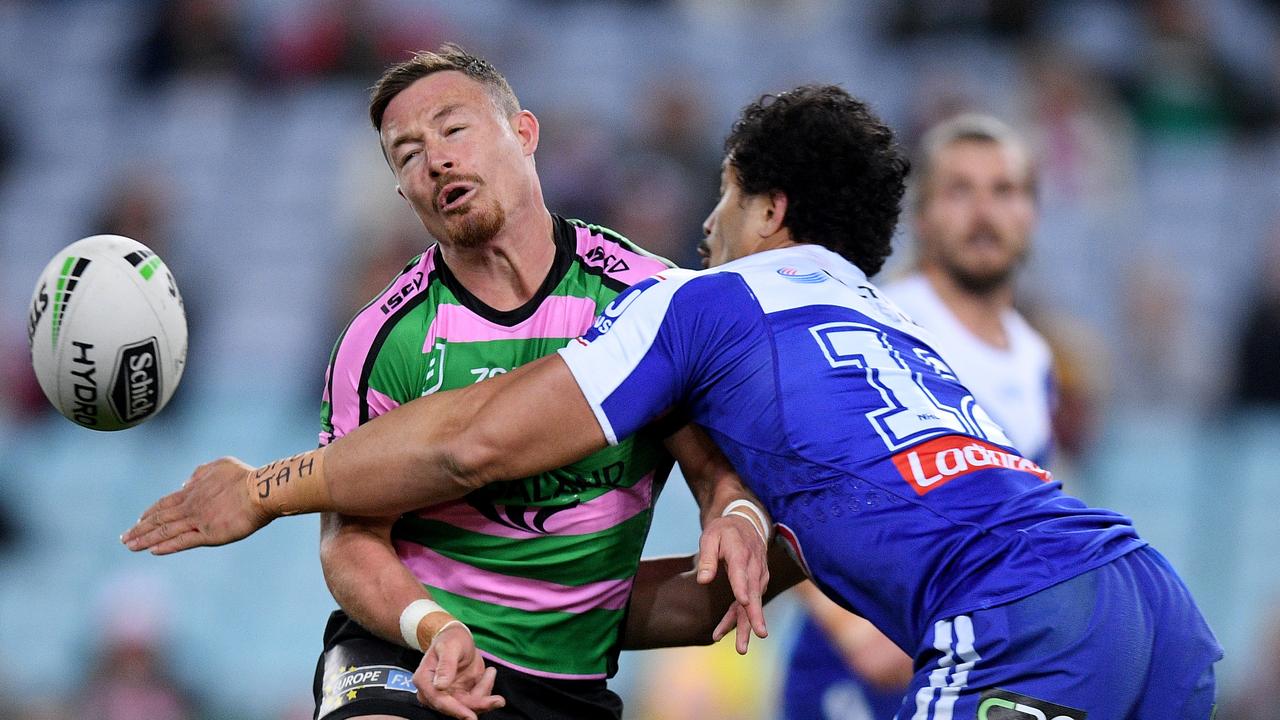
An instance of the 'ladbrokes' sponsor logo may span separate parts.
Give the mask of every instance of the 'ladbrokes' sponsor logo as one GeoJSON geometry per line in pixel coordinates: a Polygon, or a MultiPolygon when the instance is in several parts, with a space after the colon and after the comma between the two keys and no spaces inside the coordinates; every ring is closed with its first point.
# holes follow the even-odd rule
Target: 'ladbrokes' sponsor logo
{"type": "Polygon", "coordinates": [[[1086,711],[1052,703],[1002,689],[996,688],[983,691],[978,709],[978,720],[1088,720],[1086,711]]]}
{"type": "Polygon", "coordinates": [[[914,489],[921,496],[953,479],[987,468],[999,467],[1032,473],[1045,482],[1052,481],[1052,475],[1032,461],[984,441],[962,436],[949,435],[922,443],[893,456],[893,462],[902,476],[914,489]]]}
{"type": "Polygon", "coordinates": [[[146,417],[156,411],[160,395],[159,354],[157,340],[153,337],[122,348],[111,387],[110,400],[113,409],[122,422],[129,423],[146,417]]]}

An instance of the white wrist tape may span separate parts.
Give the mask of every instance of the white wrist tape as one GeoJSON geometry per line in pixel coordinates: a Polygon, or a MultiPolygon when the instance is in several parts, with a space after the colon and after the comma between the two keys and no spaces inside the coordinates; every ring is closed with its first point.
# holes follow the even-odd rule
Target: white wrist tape
{"type": "Polygon", "coordinates": [[[762,509],[752,502],[745,499],[738,499],[730,503],[722,512],[722,516],[733,514],[741,516],[749,520],[767,546],[768,545],[770,525],[762,509]]]}
{"type": "Polygon", "coordinates": [[[407,605],[400,615],[399,624],[402,637],[408,646],[421,652],[426,652],[420,645],[417,635],[417,628],[422,619],[433,612],[446,612],[440,605],[431,600],[425,599],[418,599],[407,605]]]}

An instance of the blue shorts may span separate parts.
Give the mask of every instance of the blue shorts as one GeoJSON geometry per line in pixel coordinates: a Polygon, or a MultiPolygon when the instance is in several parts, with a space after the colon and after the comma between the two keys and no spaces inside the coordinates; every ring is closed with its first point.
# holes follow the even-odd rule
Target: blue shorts
{"type": "Polygon", "coordinates": [[[897,717],[901,720],[1210,720],[1215,700],[1214,663],[1222,658],[1222,651],[1181,580],[1161,554],[1145,546],[1100,567],[1015,602],[935,622],[933,632],[916,655],[916,672],[897,717]]]}

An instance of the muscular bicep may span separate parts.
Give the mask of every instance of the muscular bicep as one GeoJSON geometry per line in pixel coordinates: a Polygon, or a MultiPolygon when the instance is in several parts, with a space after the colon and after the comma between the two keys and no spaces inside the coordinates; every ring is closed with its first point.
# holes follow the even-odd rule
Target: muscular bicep
{"type": "Polygon", "coordinates": [[[465,441],[457,445],[454,460],[464,467],[480,473],[483,482],[523,477],[564,466],[606,446],[606,439],[601,426],[568,367],[557,354],[530,363],[504,376],[476,385],[475,412],[468,420],[465,441]]]}

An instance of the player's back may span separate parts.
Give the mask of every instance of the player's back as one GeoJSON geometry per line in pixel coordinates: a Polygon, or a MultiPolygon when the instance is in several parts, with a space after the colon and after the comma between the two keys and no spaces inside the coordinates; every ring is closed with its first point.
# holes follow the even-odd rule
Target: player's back
{"type": "Polygon", "coordinates": [[[1016,599],[1095,567],[1142,544],[1123,515],[1091,508],[1064,494],[1048,473],[1018,454],[930,344],[928,334],[910,322],[853,265],[819,246],[802,245],[759,253],[700,274],[668,273],[609,307],[580,346],[562,351],[608,435],[622,435],[666,407],[674,406],[708,430],[802,554],[812,577],[826,593],[873,622],[900,645],[910,649],[932,620],[1016,599]]]}
{"type": "Polygon", "coordinates": [[[906,602],[920,622],[1018,598],[1107,561],[1139,544],[1127,518],[1090,507],[1064,494],[1046,471],[1020,456],[931,345],[929,335],[911,322],[852,265],[813,245],[752,256],[724,267],[725,282],[745,286],[735,297],[754,300],[754,332],[733,331],[760,345],[750,356],[769,351],[776,365],[772,374],[751,373],[758,391],[773,391],[772,412],[762,414],[751,429],[708,405],[693,417],[707,419],[733,459],[745,463],[750,475],[767,479],[756,488],[806,551],[806,559],[821,584],[841,582],[840,593],[872,607],[856,607],[898,640],[920,636],[921,628],[904,628],[878,608],[906,602]],[[848,556],[874,547],[854,564],[848,556]],[[817,533],[827,541],[806,543],[804,539],[817,533]],[[830,542],[831,537],[847,538],[846,547],[830,542]],[[789,467],[779,475],[778,460],[785,458],[789,467]],[[761,422],[775,426],[772,433],[762,432],[761,422]],[[740,441],[772,437],[772,443],[740,441]]]}

